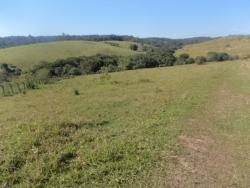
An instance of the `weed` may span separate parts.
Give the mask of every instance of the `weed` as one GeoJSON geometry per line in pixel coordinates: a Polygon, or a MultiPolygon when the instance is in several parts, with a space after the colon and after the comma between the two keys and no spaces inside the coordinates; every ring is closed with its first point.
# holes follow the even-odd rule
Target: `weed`
{"type": "Polygon", "coordinates": [[[76,96],[80,95],[80,94],[79,90],[75,89],[74,92],[74,93],[76,96]]]}

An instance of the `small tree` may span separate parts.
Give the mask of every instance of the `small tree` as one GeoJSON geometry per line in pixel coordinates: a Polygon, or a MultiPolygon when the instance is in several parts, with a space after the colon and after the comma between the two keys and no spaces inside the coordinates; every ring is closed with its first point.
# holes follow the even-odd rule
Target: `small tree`
{"type": "Polygon", "coordinates": [[[131,44],[130,47],[131,50],[136,51],[138,50],[139,46],[136,44],[131,44]]]}

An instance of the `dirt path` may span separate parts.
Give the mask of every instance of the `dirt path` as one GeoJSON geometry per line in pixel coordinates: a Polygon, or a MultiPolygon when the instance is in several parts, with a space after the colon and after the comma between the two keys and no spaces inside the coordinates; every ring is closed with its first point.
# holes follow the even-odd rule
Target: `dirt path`
{"type": "Polygon", "coordinates": [[[183,127],[183,133],[179,138],[180,152],[177,156],[173,156],[175,162],[175,166],[169,176],[161,186],[174,187],[206,187],[210,188],[217,187],[250,187],[250,170],[242,168],[246,161],[250,159],[250,149],[247,142],[237,143],[232,141],[239,141],[233,131],[230,130],[230,126],[233,124],[230,120],[231,116],[232,116],[246,107],[249,103],[249,97],[241,95],[235,95],[227,88],[226,84],[224,84],[218,88],[209,104],[201,111],[187,120],[183,127]]]}

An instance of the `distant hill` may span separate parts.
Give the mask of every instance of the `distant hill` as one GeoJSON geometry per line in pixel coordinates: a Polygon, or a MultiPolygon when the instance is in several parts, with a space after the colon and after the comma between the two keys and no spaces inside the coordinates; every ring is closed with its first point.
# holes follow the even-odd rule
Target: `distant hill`
{"type": "Polygon", "coordinates": [[[119,35],[70,35],[62,34],[64,35],[52,36],[30,36],[32,35],[26,36],[14,36],[4,37],[0,37],[0,48],[5,48],[23,45],[41,43],[47,42],[64,41],[70,41],[74,40],[76,41],[80,40],[87,41],[114,41],[133,41],[135,38],[133,36],[121,35],[117,36],[119,35]]]}
{"type": "Polygon", "coordinates": [[[47,42],[66,41],[73,41],[71,40],[78,41],[80,40],[85,41],[129,41],[140,42],[151,45],[156,47],[173,48],[179,48],[184,45],[189,44],[197,43],[207,41],[213,39],[209,37],[197,37],[184,39],[180,39],[158,38],[140,38],[127,35],[68,35],[62,34],[64,35],[52,36],[18,36],[0,37],[0,48],[5,48],[18,46],[23,45],[41,43],[47,42]]]}
{"type": "Polygon", "coordinates": [[[231,55],[237,55],[241,57],[242,58],[246,57],[250,55],[250,36],[227,36],[229,37],[225,37],[208,41],[197,44],[188,45],[177,51],[177,56],[181,54],[182,53],[187,53],[193,57],[198,56],[204,56],[209,52],[225,52],[231,55]]]}
{"type": "Polygon", "coordinates": [[[194,38],[178,39],[160,38],[145,38],[140,40],[145,43],[156,47],[160,47],[176,49],[180,48],[185,45],[192,44],[200,43],[206,41],[212,40],[214,38],[206,37],[192,37],[194,38]]]}
{"type": "Polygon", "coordinates": [[[42,61],[53,61],[59,59],[70,57],[86,56],[90,56],[98,54],[117,55],[126,56],[135,54],[141,52],[135,52],[130,49],[130,45],[135,42],[121,41],[107,41],[103,42],[83,41],[59,41],[57,42],[53,42],[34,44],[2,49],[0,49],[0,62],[15,65],[22,69],[26,70],[31,68],[42,61]]]}

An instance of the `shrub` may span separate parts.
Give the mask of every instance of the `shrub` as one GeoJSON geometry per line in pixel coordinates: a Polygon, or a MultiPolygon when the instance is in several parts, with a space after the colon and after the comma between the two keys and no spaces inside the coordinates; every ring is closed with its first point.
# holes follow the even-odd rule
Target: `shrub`
{"type": "Polygon", "coordinates": [[[207,61],[212,62],[213,61],[217,61],[218,59],[218,54],[215,52],[208,52],[207,55],[207,61]]]}
{"type": "Polygon", "coordinates": [[[42,80],[42,81],[47,83],[49,80],[51,76],[51,71],[47,68],[44,68],[37,70],[34,76],[35,76],[36,80],[42,80]]]}
{"type": "Polygon", "coordinates": [[[183,53],[185,54],[181,54],[178,58],[176,64],[178,65],[182,65],[187,64],[187,61],[189,64],[190,59],[189,61],[190,57],[189,54],[183,53]]]}
{"type": "Polygon", "coordinates": [[[74,92],[74,94],[78,96],[79,94],[80,96],[80,94],[79,90],[75,89],[74,92]]]}
{"type": "Polygon", "coordinates": [[[135,63],[131,62],[130,62],[126,65],[125,66],[126,70],[133,70],[135,66],[135,63]]]}
{"type": "Polygon", "coordinates": [[[218,52],[209,52],[207,55],[207,61],[211,62],[214,61],[224,61],[231,60],[231,56],[228,54],[224,52],[216,53],[218,52]]]}
{"type": "Polygon", "coordinates": [[[138,50],[139,46],[136,44],[131,44],[130,47],[131,50],[136,51],[138,50]]]}
{"type": "Polygon", "coordinates": [[[185,53],[184,53],[180,55],[179,58],[180,59],[185,60],[189,58],[190,57],[189,54],[185,53]]]}
{"type": "Polygon", "coordinates": [[[201,65],[206,63],[207,61],[207,59],[203,56],[197,56],[195,59],[195,63],[201,65]]]}
{"type": "Polygon", "coordinates": [[[186,58],[185,64],[194,64],[195,62],[196,61],[192,58],[188,58],[187,60],[186,58]]]}
{"type": "Polygon", "coordinates": [[[218,53],[217,57],[217,61],[225,61],[230,60],[230,55],[226,53],[222,52],[224,53],[218,53]]]}
{"type": "Polygon", "coordinates": [[[72,76],[76,75],[75,76],[77,75],[81,75],[82,74],[80,68],[73,67],[69,70],[68,75],[74,75],[72,76]]]}

